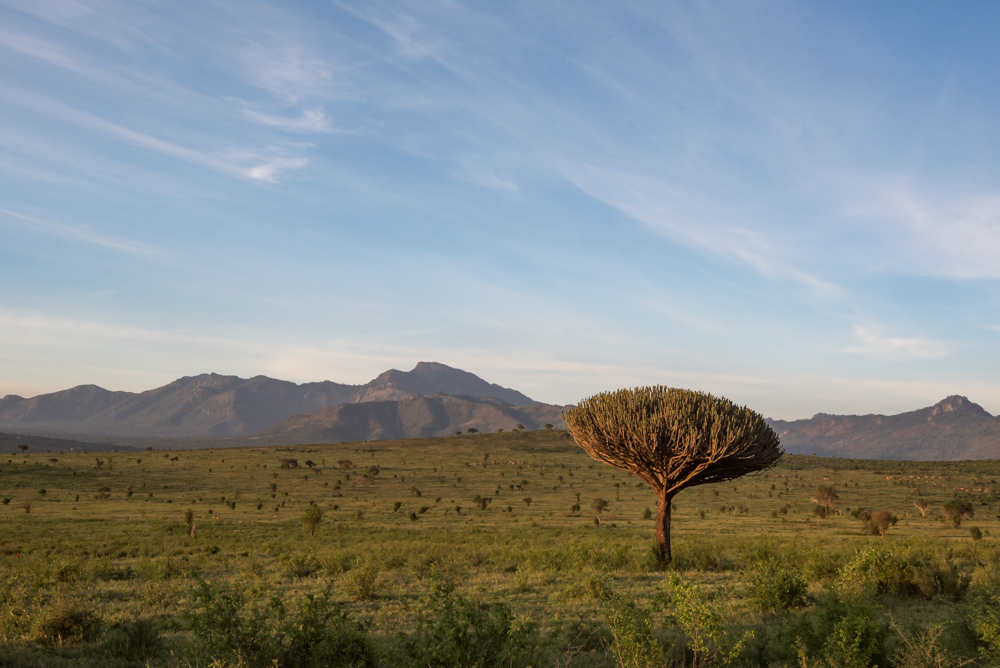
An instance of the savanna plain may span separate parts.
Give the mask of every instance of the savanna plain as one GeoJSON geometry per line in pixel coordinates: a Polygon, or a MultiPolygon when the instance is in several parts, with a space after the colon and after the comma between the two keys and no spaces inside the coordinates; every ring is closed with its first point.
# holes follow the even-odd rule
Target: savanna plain
{"type": "Polygon", "coordinates": [[[686,489],[673,499],[673,563],[663,564],[653,544],[655,494],[636,477],[592,461],[563,430],[545,430],[398,441],[260,448],[118,452],[27,452],[0,459],[0,666],[919,666],[1000,665],[1000,530],[997,485],[1000,461],[934,462],[855,460],[786,455],[776,468],[729,482],[686,489]]]}

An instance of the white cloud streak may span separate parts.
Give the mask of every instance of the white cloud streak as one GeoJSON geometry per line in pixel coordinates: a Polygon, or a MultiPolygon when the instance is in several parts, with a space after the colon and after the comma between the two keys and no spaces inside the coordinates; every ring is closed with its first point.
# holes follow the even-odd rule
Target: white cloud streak
{"type": "Polygon", "coordinates": [[[89,226],[77,226],[41,219],[4,208],[0,208],[0,214],[30,229],[70,241],[89,244],[117,251],[128,255],[148,258],[163,252],[144,243],[103,234],[94,230],[89,226]]]}
{"type": "Polygon", "coordinates": [[[859,354],[878,359],[897,359],[910,360],[919,359],[923,360],[943,357],[949,354],[949,348],[942,343],[924,338],[912,338],[884,336],[879,327],[869,327],[855,326],[854,331],[858,344],[845,348],[844,352],[859,354]]]}
{"type": "Polygon", "coordinates": [[[208,151],[189,148],[129,128],[50,100],[46,100],[25,92],[0,86],[0,97],[40,112],[59,120],[100,132],[135,146],[171,157],[175,159],[233,176],[272,183],[276,182],[279,174],[290,169],[300,169],[309,163],[307,158],[265,154],[245,150],[223,149],[208,151]]]}

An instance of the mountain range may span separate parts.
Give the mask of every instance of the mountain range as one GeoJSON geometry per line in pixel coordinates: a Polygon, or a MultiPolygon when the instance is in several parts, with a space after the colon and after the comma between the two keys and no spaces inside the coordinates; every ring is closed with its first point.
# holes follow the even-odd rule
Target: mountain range
{"type": "Polygon", "coordinates": [[[818,414],[809,419],[791,421],[769,420],[787,452],[851,458],[871,458],[925,460],[1000,459],[1000,417],[995,417],[966,397],[953,395],[929,407],[892,416],[876,415],[840,415],[818,414]]]}
{"type": "Polygon", "coordinates": [[[364,385],[349,385],[327,381],[301,384],[260,376],[248,379],[211,373],[182,378],[159,388],[138,393],[105,390],[95,385],[84,385],[31,398],[9,395],[0,400],[0,428],[21,432],[105,436],[161,437],[230,437],[254,434],[273,427],[287,418],[338,405],[398,401],[414,395],[432,395],[441,393],[474,399],[492,397],[511,407],[527,406],[537,403],[520,392],[486,382],[474,374],[437,363],[421,362],[411,371],[388,370],[364,385]]]}
{"type": "MultiPolygon", "coordinates": [[[[138,393],[109,391],[91,384],[30,398],[10,395],[0,399],[0,430],[24,434],[71,437],[85,441],[97,439],[120,446],[136,445],[135,439],[164,439],[157,447],[210,447],[214,445],[266,445],[394,439],[448,435],[473,429],[484,432],[522,428],[565,427],[561,414],[568,407],[539,403],[518,391],[488,382],[471,373],[435,362],[420,362],[410,371],[389,370],[361,386],[326,381],[301,384],[260,376],[248,379],[212,374],[185,377],[158,388],[138,393]],[[172,439],[190,439],[185,443],[167,443],[172,439]]],[[[1000,420],[965,397],[955,395],[929,407],[896,415],[831,415],[822,413],[798,421],[768,420],[789,453],[860,458],[942,460],[967,459],[1000,459],[1000,420]]],[[[15,442],[0,442],[0,450],[14,448],[15,442]]]]}

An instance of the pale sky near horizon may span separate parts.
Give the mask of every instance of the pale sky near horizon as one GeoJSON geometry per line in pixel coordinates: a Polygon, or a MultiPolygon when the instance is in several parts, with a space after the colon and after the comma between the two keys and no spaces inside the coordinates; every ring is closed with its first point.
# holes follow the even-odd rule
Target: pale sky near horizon
{"type": "Polygon", "coordinates": [[[655,383],[711,391],[785,420],[826,413],[894,413],[919,408],[958,393],[1000,414],[1000,63],[1000,5],[992,3],[776,2],[257,2],[253,0],[174,3],[103,0],[0,0],[0,394],[34,395],[87,383],[136,392],[202,372],[361,383],[389,368],[410,369],[420,360],[443,362],[550,403],[572,403],[599,391],[655,383]]]}

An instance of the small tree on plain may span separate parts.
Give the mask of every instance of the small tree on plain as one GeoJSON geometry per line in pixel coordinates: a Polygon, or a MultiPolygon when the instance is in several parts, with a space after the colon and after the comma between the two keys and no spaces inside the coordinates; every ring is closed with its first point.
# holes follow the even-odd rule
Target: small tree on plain
{"type": "Polygon", "coordinates": [[[944,504],[942,509],[945,516],[951,519],[955,527],[959,527],[963,519],[974,517],[974,510],[972,505],[968,501],[955,497],[944,504]]]}
{"type": "Polygon", "coordinates": [[[467,433],[469,434],[473,434],[478,433],[478,429],[473,427],[471,427],[467,429],[467,433]]]}
{"type": "Polygon", "coordinates": [[[914,507],[920,511],[922,517],[926,516],[926,512],[933,507],[932,503],[926,499],[922,498],[918,498],[918,499],[914,501],[914,507]]]}
{"type": "Polygon", "coordinates": [[[18,444],[18,448],[21,452],[23,455],[29,448],[29,446],[25,444],[18,444]]]}
{"type": "Polygon", "coordinates": [[[839,504],[839,495],[834,487],[830,485],[819,485],[811,497],[811,501],[819,506],[823,507],[825,511],[823,516],[829,513],[831,507],[839,504]]]}
{"type": "Polygon", "coordinates": [[[635,474],[658,494],[656,539],[663,561],[670,562],[670,516],[673,498],[680,490],[698,485],[735,479],[746,474],[766,470],[777,464],[783,454],[778,437],[758,413],[725,399],[694,391],[655,386],[599,394],[584,400],[564,414],[567,426],[576,443],[597,461],[635,474]]]}
{"type": "Polygon", "coordinates": [[[591,508],[594,510],[598,526],[600,525],[601,519],[601,513],[608,509],[609,502],[601,498],[596,497],[591,500],[591,508]]]}
{"type": "Polygon", "coordinates": [[[300,519],[303,524],[310,529],[310,535],[314,535],[316,527],[322,522],[324,514],[324,510],[313,502],[311,502],[303,511],[300,519]]]}
{"type": "Polygon", "coordinates": [[[898,522],[898,518],[888,511],[882,510],[867,514],[867,518],[864,519],[867,532],[873,535],[879,535],[884,539],[887,530],[898,522]]]}
{"type": "Polygon", "coordinates": [[[544,429],[549,430],[553,429],[553,425],[548,423],[544,425],[544,429]]]}

